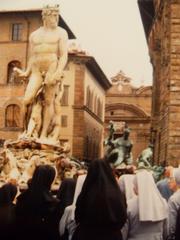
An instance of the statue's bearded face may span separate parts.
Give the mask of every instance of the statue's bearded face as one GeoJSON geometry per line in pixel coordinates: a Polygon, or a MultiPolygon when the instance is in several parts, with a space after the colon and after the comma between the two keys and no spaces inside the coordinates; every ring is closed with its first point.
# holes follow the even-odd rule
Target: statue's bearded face
{"type": "Polygon", "coordinates": [[[44,16],[44,22],[46,27],[51,28],[52,28],[52,29],[57,27],[58,26],[59,14],[57,12],[53,12],[53,10],[51,13],[44,16]]]}

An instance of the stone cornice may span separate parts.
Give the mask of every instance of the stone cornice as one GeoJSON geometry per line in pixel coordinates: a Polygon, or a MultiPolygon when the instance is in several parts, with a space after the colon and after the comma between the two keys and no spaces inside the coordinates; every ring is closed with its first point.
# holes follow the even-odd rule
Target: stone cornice
{"type": "MultiPolygon", "coordinates": [[[[14,10],[10,9],[4,10],[0,9],[0,14],[11,14],[13,13],[18,14],[18,13],[22,15],[23,16],[29,13],[35,13],[39,14],[40,18],[41,16],[42,9],[32,9],[34,8],[30,9],[30,8],[28,9],[18,9],[14,10]]],[[[74,39],[76,38],[74,34],[64,20],[60,14],[59,18],[59,22],[58,25],[66,30],[68,34],[69,38],[70,39],[74,39]]],[[[9,6],[8,7],[9,9],[9,6]]]]}
{"type": "Polygon", "coordinates": [[[23,131],[23,128],[19,127],[2,127],[4,128],[0,128],[0,131],[4,131],[11,132],[9,131],[16,132],[23,131]]]}
{"type": "Polygon", "coordinates": [[[76,52],[74,53],[69,53],[69,60],[73,60],[75,63],[80,64],[85,64],[86,66],[93,75],[97,80],[102,87],[106,90],[107,90],[112,86],[110,82],[98,64],[94,58],[95,57],[85,55],[80,53],[76,52]]]}
{"type": "Polygon", "coordinates": [[[102,125],[105,123],[94,113],[86,106],[84,105],[85,106],[75,105],[73,106],[72,107],[72,108],[77,110],[84,111],[90,114],[91,116],[92,117],[102,125]]]}
{"type": "Polygon", "coordinates": [[[137,97],[135,98],[139,97],[137,98],[144,97],[150,97],[153,95],[151,94],[122,94],[114,93],[116,94],[110,93],[109,93],[105,95],[107,96],[105,97],[133,97],[131,98],[137,97]]]}
{"type": "Polygon", "coordinates": [[[131,122],[135,123],[133,122],[144,123],[149,123],[151,122],[151,118],[149,117],[134,117],[118,116],[106,116],[105,119],[105,123],[109,123],[110,119],[112,121],[121,121],[125,122],[129,123],[127,122],[131,122]]]}
{"type": "Polygon", "coordinates": [[[18,44],[27,43],[29,42],[26,40],[22,40],[16,41],[9,40],[5,41],[0,41],[0,44],[12,44],[10,45],[14,44],[18,44]]]}

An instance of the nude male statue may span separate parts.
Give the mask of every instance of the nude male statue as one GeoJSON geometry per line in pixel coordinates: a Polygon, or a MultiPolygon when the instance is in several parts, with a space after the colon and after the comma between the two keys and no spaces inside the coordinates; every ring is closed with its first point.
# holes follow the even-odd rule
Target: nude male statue
{"type": "Polygon", "coordinates": [[[42,12],[43,26],[31,33],[29,40],[30,48],[30,55],[28,64],[27,68],[25,72],[15,69],[19,74],[20,77],[28,77],[29,81],[25,92],[24,101],[24,113],[26,116],[28,107],[32,103],[36,97],[38,92],[42,90],[44,93],[44,105],[42,113],[43,117],[42,122],[42,130],[40,136],[41,140],[47,138],[48,128],[52,119],[54,112],[54,102],[57,84],[61,79],[62,73],[68,59],[68,55],[67,44],[68,36],[66,30],[58,26],[59,14],[58,6],[52,7],[46,6],[48,7],[43,8],[42,12]]]}

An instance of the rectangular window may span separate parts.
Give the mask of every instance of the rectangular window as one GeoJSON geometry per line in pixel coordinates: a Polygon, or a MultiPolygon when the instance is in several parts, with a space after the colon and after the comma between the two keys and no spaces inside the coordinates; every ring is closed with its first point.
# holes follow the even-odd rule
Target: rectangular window
{"type": "Polygon", "coordinates": [[[20,125],[20,110],[19,106],[15,105],[16,104],[12,104],[10,105],[6,108],[5,117],[5,127],[19,127],[20,125]]]}
{"type": "Polygon", "coordinates": [[[64,89],[63,94],[61,100],[61,105],[64,106],[68,106],[69,91],[69,86],[68,85],[64,85],[64,89]]]}
{"type": "Polygon", "coordinates": [[[13,24],[12,25],[12,40],[15,41],[20,41],[22,38],[22,25],[23,27],[22,23],[15,23],[13,24]]]}
{"type": "Polygon", "coordinates": [[[61,118],[61,127],[67,127],[68,123],[67,125],[67,115],[62,115],[61,118]]]}

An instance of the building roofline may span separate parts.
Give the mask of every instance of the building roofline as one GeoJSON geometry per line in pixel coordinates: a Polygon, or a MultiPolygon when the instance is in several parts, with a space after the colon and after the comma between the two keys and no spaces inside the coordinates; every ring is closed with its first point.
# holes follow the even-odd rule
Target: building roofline
{"type": "Polygon", "coordinates": [[[97,62],[94,57],[88,55],[75,53],[69,53],[69,56],[72,58],[74,58],[82,60],[84,62],[86,66],[93,75],[94,76],[95,76],[100,85],[106,90],[107,90],[112,86],[109,80],[106,76],[105,74],[97,62]]]}
{"type": "MultiPolygon", "coordinates": [[[[0,14],[13,13],[24,13],[33,12],[37,12],[41,13],[42,9],[39,8],[35,9],[31,8],[33,9],[18,9],[14,10],[10,9],[12,10],[4,9],[5,10],[1,9],[0,10],[0,14]]],[[[60,14],[59,22],[58,25],[65,29],[67,29],[65,30],[69,33],[68,34],[69,39],[76,39],[76,37],[69,27],[64,20],[60,14]]]]}
{"type": "Polygon", "coordinates": [[[13,9],[15,10],[11,9],[0,9],[0,13],[4,13],[15,12],[33,12],[31,11],[35,12],[42,11],[42,9],[38,8],[31,8],[33,9],[29,8],[31,9],[13,9]]]}

